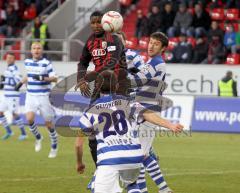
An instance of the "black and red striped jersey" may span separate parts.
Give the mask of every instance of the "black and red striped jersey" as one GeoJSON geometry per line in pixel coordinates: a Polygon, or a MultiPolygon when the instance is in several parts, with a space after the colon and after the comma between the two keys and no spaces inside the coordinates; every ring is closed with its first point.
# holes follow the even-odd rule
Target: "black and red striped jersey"
{"type": "Polygon", "coordinates": [[[124,46],[122,42],[117,35],[107,32],[105,32],[101,34],[92,34],[88,39],[83,49],[82,54],[80,58],[80,62],[78,64],[78,75],[77,77],[78,81],[85,76],[88,67],[91,60],[94,63],[96,72],[100,72],[104,70],[113,70],[118,74],[119,69],[123,69],[127,71],[127,67],[124,49],[124,46]]]}

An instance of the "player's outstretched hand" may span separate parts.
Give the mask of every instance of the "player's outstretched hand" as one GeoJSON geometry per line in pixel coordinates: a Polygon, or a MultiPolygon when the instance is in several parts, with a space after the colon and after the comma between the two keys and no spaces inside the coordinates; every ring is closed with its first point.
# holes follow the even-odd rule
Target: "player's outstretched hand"
{"type": "Polygon", "coordinates": [[[18,82],[20,83],[16,84],[15,89],[17,91],[19,91],[20,87],[21,88],[23,84],[22,82],[18,82]]]}
{"type": "Polygon", "coordinates": [[[89,85],[88,84],[85,80],[84,81],[83,79],[79,81],[75,87],[75,92],[77,89],[81,89],[80,90],[82,94],[83,95],[89,97],[90,97],[91,94],[89,85]]]}
{"type": "Polygon", "coordinates": [[[76,167],[76,169],[79,174],[83,174],[85,169],[85,164],[81,163],[78,163],[76,167]]]}
{"type": "Polygon", "coordinates": [[[172,124],[172,127],[171,125],[170,130],[172,130],[172,131],[177,133],[182,132],[182,131],[184,127],[183,125],[176,123],[178,124],[172,124]]]}

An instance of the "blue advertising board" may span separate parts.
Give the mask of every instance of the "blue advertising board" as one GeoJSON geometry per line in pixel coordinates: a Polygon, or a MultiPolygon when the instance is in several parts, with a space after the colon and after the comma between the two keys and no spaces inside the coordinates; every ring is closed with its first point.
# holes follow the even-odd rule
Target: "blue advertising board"
{"type": "Polygon", "coordinates": [[[192,130],[195,131],[217,132],[221,132],[240,133],[240,98],[232,98],[214,97],[208,98],[210,97],[196,97],[195,99],[192,120],[192,130]]]}

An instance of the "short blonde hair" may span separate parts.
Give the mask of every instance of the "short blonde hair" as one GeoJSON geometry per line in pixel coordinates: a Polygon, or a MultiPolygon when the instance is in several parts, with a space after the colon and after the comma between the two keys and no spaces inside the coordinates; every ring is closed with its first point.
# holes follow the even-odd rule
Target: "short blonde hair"
{"type": "Polygon", "coordinates": [[[36,41],[32,43],[31,46],[31,47],[36,44],[37,45],[41,45],[41,48],[43,48],[42,44],[38,41],[36,41]]]}

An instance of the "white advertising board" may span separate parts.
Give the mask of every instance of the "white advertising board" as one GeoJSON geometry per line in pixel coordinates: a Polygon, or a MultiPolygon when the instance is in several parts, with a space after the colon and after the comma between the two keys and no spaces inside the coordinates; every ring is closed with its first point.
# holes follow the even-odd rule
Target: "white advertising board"
{"type": "Polygon", "coordinates": [[[173,101],[173,106],[170,108],[162,112],[161,116],[176,123],[181,123],[183,126],[184,124],[184,130],[190,130],[192,114],[194,101],[194,97],[192,96],[183,96],[165,95],[165,96],[173,101]]]}
{"type": "MultiPolygon", "coordinates": [[[[217,95],[217,85],[219,80],[225,75],[228,70],[231,70],[234,74],[234,79],[238,80],[238,89],[240,95],[240,66],[214,65],[194,65],[172,64],[167,64],[167,71],[166,82],[168,83],[168,87],[164,94],[183,95],[206,95],[210,96],[217,95]]],[[[77,62],[53,62],[53,66],[57,74],[62,78],[63,78],[77,72],[77,62]]],[[[25,74],[25,71],[24,67],[23,62],[16,62],[22,74],[25,74]]],[[[4,70],[5,70],[6,66],[5,62],[0,62],[0,74],[3,74],[4,70]]],[[[93,69],[92,65],[90,68],[93,69]]]]}

